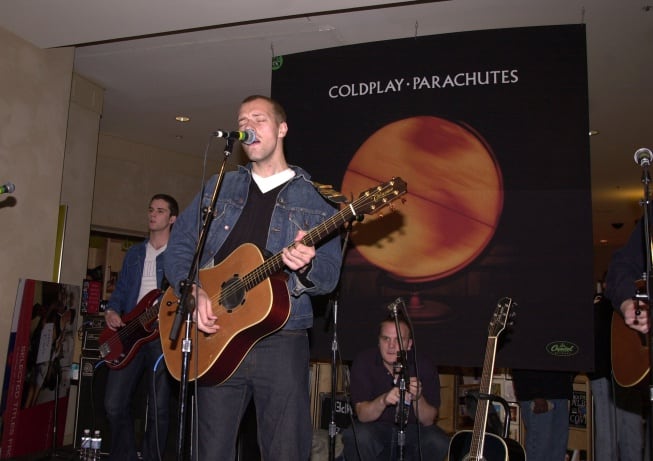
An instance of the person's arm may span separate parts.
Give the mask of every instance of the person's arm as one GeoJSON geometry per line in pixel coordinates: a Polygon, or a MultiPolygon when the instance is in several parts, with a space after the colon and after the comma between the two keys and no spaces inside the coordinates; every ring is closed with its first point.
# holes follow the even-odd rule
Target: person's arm
{"type": "Polygon", "coordinates": [[[636,300],[631,298],[623,301],[619,306],[619,310],[620,310],[626,325],[631,328],[642,333],[648,333],[650,325],[648,305],[640,300],[636,300]]]}
{"type": "Polygon", "coordinates": [[[123,261],[120,273],[119,273],[114,290],[109,298],[105,312],[105,324],[112,330],[116,330],[126,325],[122,320],[121,316],[125,311],[127,302],[128,294],[130,290],[130,284],[135,283],[140,283],[140,280],[136,281],[129,279],[128,268],[135,257],[136,245],[128,250],[123,261]]]}
{"type": "Polygon", "coordinates": [[[409,388],[408,390],[412,399],[413,410],[417,416],[419,421],[422,425],[427,426],[434,424],[438,416],[438,407],[431,404],[422,393],[422,387],[421,382],[418,382],[416,378],[411,378],[409,388]]]}
{"type": "Polygon", "coordinates": [[[649,317],[647,307],[642,301],[636,301],[634,297],[637,291],[635,282],[642,278],[645,268],[645,254],[643,224],[641,220],[630,236],[626,244],[615,253],[609,265],[606,283],[606,296],[612,303],[614,308],[619,310],[622,315],[627,326],[643,333],[649,332],[649,317]]]}
{"type": "MultiPolygon", "coordinates": [[[[181,295],[181,282],[187,279],[189,275],[189,270],[191,266],[197,245],[198,225],[200,218],[198,211],[201,201],[201,194],[197,194],[189,206],[181,212],[177,218],[173,227],[167,245],[166,254],[164,260],[164,270],[165,276],[173,290],[177,295],[181,295]]],[[[207,186],[207,188],[214,183],[210,182],[207,186]]]]}
{"type": "Polygon", "coordinates": [[[394,387],[387,392],[382,394],[371,400],[359,402],[355,404],[355,410],[359,421],[364,422],[371,422],[377,420],[385,410],[387,406],[396,405],[399,400],[399,388],[394,387]]]}

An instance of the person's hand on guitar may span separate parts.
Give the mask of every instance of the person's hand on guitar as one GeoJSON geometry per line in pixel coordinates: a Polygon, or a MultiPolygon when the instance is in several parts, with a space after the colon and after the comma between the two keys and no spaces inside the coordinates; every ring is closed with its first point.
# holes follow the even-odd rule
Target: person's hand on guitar
{"type": "Polygon", "coordinates": [[[294,244],[289,247],[282,250],[282,260],[289,269],[300,272],[312,261],[316,254],[315,247],[311,246],[307,246],[301,243],[301,239],[306,235],[306,232],[300,230],[297,234],[294,240],[294,244]]]}
{"type": "Polygon", "coordinates": [[[105,313],[105,323],[111,330],[115,331],[125,325],[120,315],[115,311],[111,309],[107,309],[105,313]]]}
{"type": "Polygon", "coordinates": [[[626,325],[631,328],[642,333],[648,333],[650,326],[650,322],[648,306],[644,301],[635,299],[628,299],[623,301],[620,308],[622,314],[626,325]]]}
{"type": "Polygon", "coordinates": [[[218,318],[214,312],[210,298],[206,291],[202,288],[195,285],[193,290],[193,294],[195,299],[196,307],[194,311],[193,316],[199,330],[206,333],[211,334],[217,332],[220,327],[216,322],[218,318]]]}

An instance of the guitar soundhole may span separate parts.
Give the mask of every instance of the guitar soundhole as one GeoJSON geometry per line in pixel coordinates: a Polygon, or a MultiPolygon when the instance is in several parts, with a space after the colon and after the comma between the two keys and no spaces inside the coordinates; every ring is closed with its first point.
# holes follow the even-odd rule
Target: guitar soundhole
{"type": "Polygon", "coordinates": [[[230,312],[243,303],[245,294],[245,288],[239,277],[236,275],[222,284],[222,289],[219,300],[220,304],[230,312]]]}

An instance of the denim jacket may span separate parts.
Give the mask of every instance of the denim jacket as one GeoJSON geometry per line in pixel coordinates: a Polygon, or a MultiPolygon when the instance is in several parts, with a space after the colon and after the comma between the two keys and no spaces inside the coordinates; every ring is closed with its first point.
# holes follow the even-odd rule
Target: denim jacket
{"type": "MultiPolygon", "coordinates": [[[[335,214],[336,210],[321,197],[309,180],[309,174],[299,167],[291,166],[296,174],[281,190],[276,201],[269,226],[266,250],[275,255],[293,241],[299,229],[309,231],[335,214]]],[[[335,289],[339,279],[341,260],[340,240],[335,235],[326,238],[316,246],[316,255],[305,276],[313,286],[306,287],[294,272],[286,270],[289,276],[287,282],[291,303],[290,317],[284,328],[290,330],[311,328],[313,321],[313,314],[310,296],[328,293],[335,289]]],[[[200,262],[200,268],[210,267],[217,252],[238,220],[246,203],[251,180],[251,163],[225,174],[200,262]]],[[[202,193],[197,195],[175,222],[168,244],[165,271],[167,279],[179,295],[179,283],[187,278],[198,239],[198,226],[201,221],[198,211],[209,206],[217,178],[213,176],[208,182],[202,193]]]]}
{"type": "MultiPolygon", "coordinates": [[[[128,313],[137,305],[143,273],[143,269],[146,255],[146,246],[150,239],[132,246],[127,252],[125,256],[115,289],[112,293],[108,302],[108,309],[113,310],[121,315],[128,313]]],[[[167,250],[157,256],[156,261],[156,265],[157,287],[162,288],[164,276],[164,256],[167,250]]]]}

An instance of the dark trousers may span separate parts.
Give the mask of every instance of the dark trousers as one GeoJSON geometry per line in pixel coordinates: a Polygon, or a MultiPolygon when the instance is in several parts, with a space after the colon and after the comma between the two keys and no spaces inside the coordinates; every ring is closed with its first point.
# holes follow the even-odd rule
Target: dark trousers
{"type": "Polygon", "coordinates": [[[312,426],[310,416],[310,402],[308,378],[310,357],[306,330],[288,331],[282,330],[259,341],[247,354],[233,375],[223,383],[215,386],[199,387],[197,396],[198,410],[198,454],[195,461],[221,461],[234,459],[238,431],[242,417],[251,399],[254,401],[260,451],[263,459],[267,461],[309,461],[312,440],[312,426]]]}
{"type": "MultiPolygon", "coordinates": [[[[344,453],[346,461],[389,461],[399,459],[398,428],[397,424],[386,422],[375,422],[363,423],[355,421],[353,425],[346,429],[343,433],[344,453]]],[[[419,426],[419,444],[418,441],[417,424],[409,424],[405,430],[405,442],[403,446],[404,460],[416,461],[420,459],[425,459],[436,461],[443,461],[448,453],[449,437],[436,425],[426,426],[419,426]],[[418,455],[420,445],[422,452],[422,458],[418,455]]]]}
{"type": "Polygon", "coordinates": [[[143,345],[126,367],[119,370],[110,370],[107,380],[104,404],[111,429],[111,446],[110,461],[138,461],[132,403],[133,396],[142,378],[146,379],[148,399],[146,429],[141,451],[144,461],[157,461],[163,458],[168,434],[171,378],[161,357],[162,351],[160,341],[156,339],[143,345]]]}

